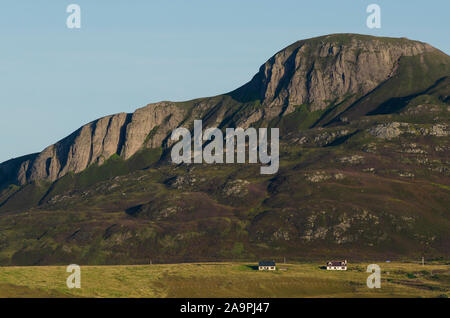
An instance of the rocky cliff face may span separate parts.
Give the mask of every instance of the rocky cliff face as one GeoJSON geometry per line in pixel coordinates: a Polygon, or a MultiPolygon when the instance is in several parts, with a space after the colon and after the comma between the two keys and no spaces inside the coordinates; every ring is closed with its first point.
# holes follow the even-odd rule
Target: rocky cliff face
{"type": "Polygon", "coordinates": [[[161,102],[138,109],[132,114],[121,113],[99,119],[82,127],[69,136],[45,149],[40,153],[8,161],[0,165],[0,186],[12,183],[23,185],[31,181],[43,180],[54,181],[70,172],[78,173],[93,164],[102,164],[113,155],[118,155],[127,160],[143,148],[154,148],[168,145],[164,142],[174,128],[195,118],[201,118],[216,126],[224,126],[227,122],[245,128],[258,121],[268,121],[276,117],[282,117],[294,112],[296,106],[307,104],[310,111],[324,110],[332,103],[339,103],[350,95],[355,99],[369,93],[396,73],[400,57],[424,55],[426,52],[440,52],[425,43],[403,39],[379,38],[356,35],[329,35],[321,37],[297,42],[277,53],[264,64],[249,83],[229,94],[199,100],[190,103],[191,107],[184,107],[182,103],[161,102]],[[261,107],[247,108],[248,103],[256,101],[261,107]]]}
{"type": "Polygon", "coordinates": [[[66,138],[48,147],[38,154],[5,162],[0,167],[0,172],[4,175],[11,174],[11,170],[17,170],[16,182],[21,185],[31,181],[43,180],[54,181],[70,172],[79,173],[92,164],[102,164],[113,155],[119,155],[125,159],[129,158],[145,145],[149,147],[159,147],[170,130],[175,128],[184,114],[172,103],[156,103],[137,110],[132,114],[122,113],[101,118],[82,127],[66,138]],[[147,137],[151,131],[160,125],[163,126],[158,134],[153,137],[150,143],[145,143],[147,137]]]}
{"type": "Polygon", "coordinates": [[[403,39],[379,38],[355,35],[351,36],[343,35],[330,35],[322,37],[299,41],[279,52],[262,65],[258,73],[249,84],[240,89],[240,94],[248,94],[248,90],[252,90],[267,108],[276,108],[279,114],[281,108],[287,108],[287,112],[292,111],[294,105],[312,104],[311,110],[324,109],[331,101],[342,100],[347,94],[356,94],[365,95],[381,83],[387,80],[395,73],[400,57],[405,56],[413,56],[437,50],[425,43],[403,39]]]}

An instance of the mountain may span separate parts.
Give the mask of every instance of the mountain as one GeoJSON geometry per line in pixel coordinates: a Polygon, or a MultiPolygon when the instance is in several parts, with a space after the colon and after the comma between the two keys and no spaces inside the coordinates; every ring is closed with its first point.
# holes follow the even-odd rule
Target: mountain
{"type": "Polygon", "coordinates": [[[427,44],[402,38],[384,38],[353,34],[333,34],[296,42],[272,56],[248,83],[230,93],[183,102],[161,102],[147,105],[131,114],[122,113],[101,118],[82,127],[67,137],[38,153],[0,163],[0,264],[48,264],[70,262],[97,264],[160,261],[210,260],[264,257],[322,258],[337,256],[360,258],[380,257],[401,258],[425,254],[431,257],[448,257],[450,244],[448,207],[450,203],[449,161],[450,56],[427,44]],[[258,164],[174,165],[170,163],[171,131],[180,126],[192,128],[194,119],[202,119],[205,127],[280,127],[280,169],[276,175],[260,175],[258,164]]]}

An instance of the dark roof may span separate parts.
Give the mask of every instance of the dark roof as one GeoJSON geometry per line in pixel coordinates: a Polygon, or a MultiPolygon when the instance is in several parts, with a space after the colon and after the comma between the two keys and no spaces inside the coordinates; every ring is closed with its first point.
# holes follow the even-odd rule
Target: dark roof
{"type": "Polygon", "coordinates": [[[260,263],[259,261],[259,266],[275,266],[275,262],[271,261],[261,261],[260,263]]]}

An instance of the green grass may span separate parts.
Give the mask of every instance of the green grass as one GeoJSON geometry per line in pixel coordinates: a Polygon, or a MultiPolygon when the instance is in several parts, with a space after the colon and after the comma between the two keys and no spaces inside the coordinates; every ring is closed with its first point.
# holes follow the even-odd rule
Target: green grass
{"type": "Polygon", "coordinates": [[[312,111],[308,109],[308,105],[304,104],[296,107],[295,111],[283,117],[282,119],[275,123],[272,123],[271,126],[280,128],[282,135],[292,131],[296,131],[308,129],[311,126],[317,121],[324,112],[323,110],[312,111]]]}
{"type": "Polygon", "coordinates": [[[446,190],[450,190],[450,186],[445,185],[436,183],[431,183],[434,185],[438,187],[446,190]]]}
{"type": "Polygon", "coordinates": [[[380,264],[382,271],[381,289],[369,289],[366,285],[368,274],[365,270],[368,263],[350,264],[348,271],[328,271],[321,268],[323,264],[312,263],[294,264],[280,264],[276,272],[259,272],[254,263],[191,263],[187,264],[116,266],[81,266],[81,289],[67,289],[66,280],[69,275],[62,266],[16,267],[0,267],[0,297],[439,297],[448,296],[450,290],[449,265],[421,265],[409,263],[392,263],[380,264]]]}

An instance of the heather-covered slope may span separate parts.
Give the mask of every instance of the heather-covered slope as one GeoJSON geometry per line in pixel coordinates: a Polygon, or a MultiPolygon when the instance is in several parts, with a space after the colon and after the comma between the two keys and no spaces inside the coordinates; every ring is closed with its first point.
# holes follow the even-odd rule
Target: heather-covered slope
{"type": "Polygon", "coordinates": [[[292,258],[322,259],[335,256],[360,259],[418,257],[450,257],[450,230],[449,126],[450,120],[450,57],[426,44],[405,39],[381,38],[349,34],[338,34],[300,41],[280,51],[267,61],[249,83],[231,93],[179,103],[163,102],[148,105],[132,114],[116,114],[90,123],[41,153],[11,160],[0,164],[0,264],[105,263],[146,263],[150,259],[156,261],[214,260],[288,256],[292,258]],[[258,164],[241,164],[173,166],[167,155],[171,145],[167,138],[177,126],[192,127],[193,119],[203,119],[204,127],[280,127],[280,169],[276,175],[260,175],[258,164]]]}

